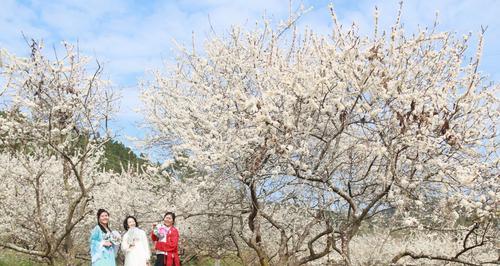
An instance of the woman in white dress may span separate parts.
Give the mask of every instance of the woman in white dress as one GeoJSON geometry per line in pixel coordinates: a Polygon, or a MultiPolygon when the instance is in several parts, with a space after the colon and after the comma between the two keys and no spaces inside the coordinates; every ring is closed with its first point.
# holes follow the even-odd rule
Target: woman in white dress
{"type": "Polygon", "coordinates": [[[144,266],[149,265],[149,261],[151,253],[146,235],[144,231],[138,228],[138,224],[136,218],[132,216],[128,216],[124,222],[124,227],[126,231],[122,239],[122,244],[121,246],[125,256],[125,262],[124,266],[144,266]]]}

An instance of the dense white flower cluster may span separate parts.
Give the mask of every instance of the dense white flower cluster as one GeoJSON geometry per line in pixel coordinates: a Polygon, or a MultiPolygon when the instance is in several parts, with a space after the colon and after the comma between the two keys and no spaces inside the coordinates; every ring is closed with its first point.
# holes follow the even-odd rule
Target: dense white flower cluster
{"type": "Polygon", "coordinates": [[[104,207],[111,213],[111,228],[119,231],[125,215],[135,215],[146,231],[168,211],[176,211],[182,246],[187,256],[236,257],[245,264],[276,265],[328,264],[346,265],[411,263],[415,260],[444,261],[475,265],[495,261],[500,195],[498,144],[499,88],[478,71],[483,39],[481,33],[475,57],[468,61],[465,55],[470,38],[426,28],[413,35],[405,34],[398,17],[394,26],[387,32],[376,29],[371,37],[360,36],[355,25],[349,28],[341,27],[332,11],[334,28],[331,36],[318,35],[310,30],[299,33],[295,26],[296,16],[275,30],[267,21],[253,32],[234,27],[227,38],[215,37],[207,41],[201,54],[181,48],[175,67],[165,74],[156,71],[154,81],[143,86],[145,124],[153,130],[143,143],[172,155],[165,162],[136,171],[125,166],[122,174],[103,171],[104,145],[111,135],[106,123],[113,115],[115,97],[107,81],[102,80],[100,65],[89,74],[88,61],[69,44],[63,57],[50,60],[43,55],[40,45],[33,43],[30,58],[19,58],[1,50],[0,55],[0,94],[3,103],[0,115],[0,177],[4,185],[0,189],[0,246],[38,257],[53,265],[57,259],[74,266],[76,258],[86,257],[88,233],[96,221],[93,210],[104,207]]]}
{"type": "MultiPolygon", "coordinates": [[[[499,229],[492,225],[498,218],[499,186],[498,157],[499,87],[490,83],[478,70],[482,47],[482,35],[474,58],[468,60],[464,53],[470,45],[468,39],[434,29],[425,29],[411,36],[405,33],[399,21],[388,32],[376,30],[372,37],[359,36],[355,25],[350,28],[340,27],[333,12],[334,29],[331,36],[318,35],[309,30],[299,34],[291,23],[287,31],[275,30],[267,24],[253,31],[245,31],[235,26],[227,38],[213,38],[206,42],[203,54],[181,48],[176,67],[166,74],[156,73],[154,82],[144,87],[144,116],[152,130],[149,140],[151,146],[162,147],[200,173],[199,186],[229,186],[238,191],[239,200],[229,200],[218,193],[205,193],[202,202],[209,214],[216,210],[230,224],[237,241],[255,252],[262,266],[271,263],[294,265],[309,262],[334,252],[346,266],[352,264],[352,239],[358,235],[362,226],[375,220],[390,227],[399,226],[408,234],[416,230],[445,231],[451,234],[458,234],[475,224],[485,232],[482,238],[486,244],[499,229]],[[298,221],[279,214],[272,206],[287,206],[305,211],[298,221]],[[323,224],[323,230],[310,230],[310,224],[323,224]]],[[[461,255],[474,249],[467,239],[463,240],[463,252],[458,248],[450,261],[461,261],[461,255]]],[[[401,257],[411,256],[403,251],[401,257]]]]}
{"type": "Polygon", "coordinates": [[[63,259],[66,265],[74,265],[75,258],[86,254],[86,231],[90,229],[85,224],[94,223],[92,200],[95,192],[112,178],[114,174],[103,172],[103,145],[107,140],[107,121],[113,113],[111,102],[115,99],[105,81],[100,78],[100,66],[95,72],[87,73],[88,59],[81,57],[71,45],[65,45],[66,51],[62,58],[51,60],[44,56],[41,45],[34,42],[31,46],[31,55],[27,58],[19,58],[2,51],[2,66],[1,70],[3,106],[0,115],[0,176],[4,185],[0,188],[0,219],[1,223],[0,246],[38,257],[53,265],[57,258],[63,259]]]}

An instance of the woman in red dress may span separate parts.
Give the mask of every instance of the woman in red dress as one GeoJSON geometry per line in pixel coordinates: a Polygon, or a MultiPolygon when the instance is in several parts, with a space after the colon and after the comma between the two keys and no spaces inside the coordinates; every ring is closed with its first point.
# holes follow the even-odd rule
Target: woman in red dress
{"type": "Polygon", "coordinates": [[[151,236],[155,246],[157,257],[156,261],[155,266],[160,266],[164,265],[171,266],[180,266],[180,259],[178,253],[178,248],[179,234],[178,230],[174,227],[175,219],[175,213],[171,212],[167,212],[164,216],[163,223],[158,225],[153,224],[153,230],[151,236]]]}

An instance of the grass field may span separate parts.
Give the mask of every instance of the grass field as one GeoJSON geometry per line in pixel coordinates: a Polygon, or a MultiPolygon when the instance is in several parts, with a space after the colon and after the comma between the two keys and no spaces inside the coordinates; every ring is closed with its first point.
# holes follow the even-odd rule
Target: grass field
{"type": "MultiPolygon", "coordinates": [[[[27,256],[20,254],[16,254],[12,252],[8,251],[0,250],[0,266],[42,266],[47,264],[40,263],[30,260],[27,256]]],[[[196,261],[192,261],[188,263],[183,263],[183,265],[188,266],[207,266],[216,265],[216,262],[212,259],[201,259],[196,261]]],[[[220,266],[238,266],[234,260],[223,260],[220,262],[220,266]]],[[[121,265],[119,262],[117,265],[121,265]]]]}
{"type": "Polygon", "coordinates": [[[0,266],[41,266],[44,264],[42,264],[28,260],[30,259],[24,258],[22,256],[11,254],[10,252],[6,252],[0,251],[0,266]]]}

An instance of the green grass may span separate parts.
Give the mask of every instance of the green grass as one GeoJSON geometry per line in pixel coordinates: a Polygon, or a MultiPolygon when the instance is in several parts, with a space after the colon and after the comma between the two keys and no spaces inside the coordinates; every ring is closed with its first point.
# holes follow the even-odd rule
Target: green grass
{"type": "Polygon", "coordinates": [[[15,255],[9,252],[6,252],[0,251],[0,266],[40,266],[44,265],[30,260],[21,255],[15,255]]]}
{"type": "MultiPolygon", "coordinates": [[[[183,263],[183,265],[188,266],[210,266],[215,265],[215,260],[210,258],[203,258],[205,259],[201,259],[194,261],[192,261],[188,263],[183,263]]],[[[221,259],[220,264],[222,266],[238,266],[242,265],[237,260],[229,259],[231,258],[221,259]]]]}
{"type": "MultiPolygon", "coordinates": [[[[0,266],[44,266],[47,265],[30,260],[27,255],[15,253],[10,251],[0,250],[0,266]]],[[[194,260],[188,263],[183,263],[183,265],[188,266],[211,266],[215,264],[215,260],[210,258],[199,258],[201,259],[194,260]]],[[[228,258],[224,258],[226,259],[222,259],[220,265],[223,266],[238,266],[242,265],[237,261],[239,260],[228,258]]]]}

